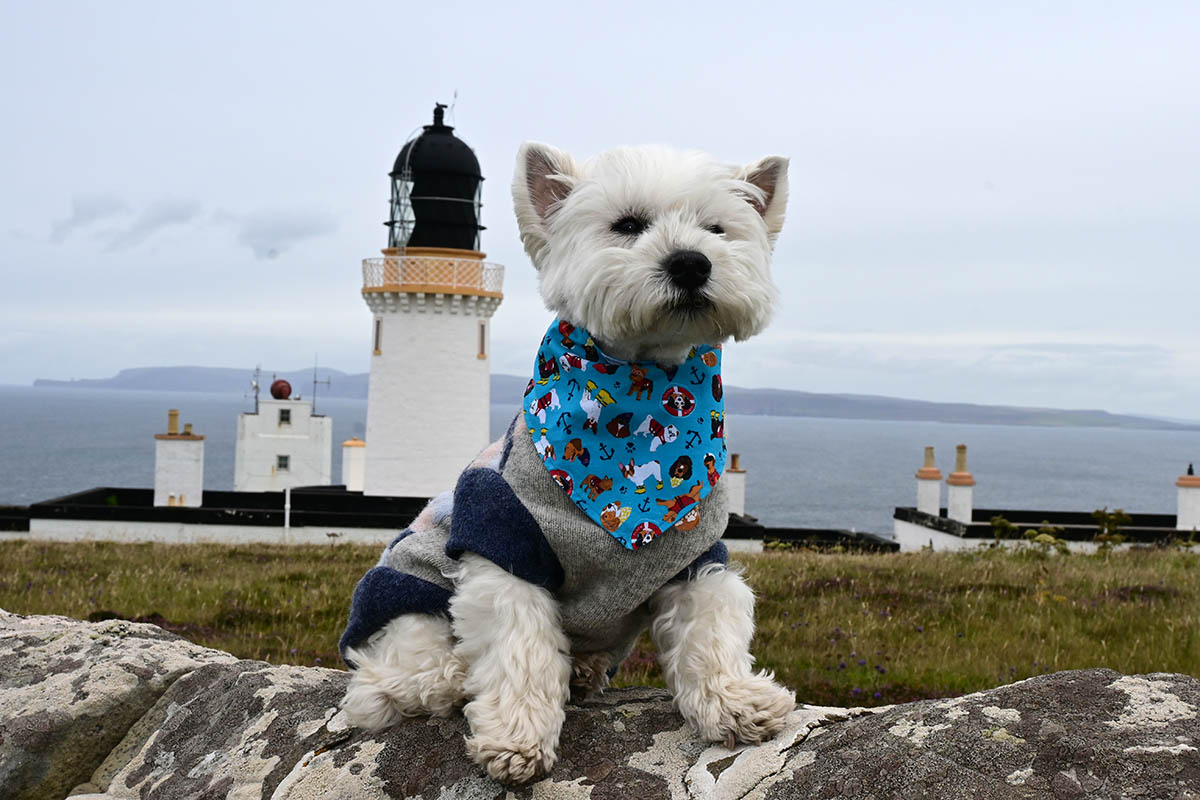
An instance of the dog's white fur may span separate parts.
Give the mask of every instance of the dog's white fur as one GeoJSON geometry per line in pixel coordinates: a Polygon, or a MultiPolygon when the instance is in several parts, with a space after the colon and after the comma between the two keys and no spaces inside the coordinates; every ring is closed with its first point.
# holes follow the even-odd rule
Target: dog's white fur
{"type": "Polygon", "coordinates": [[[548,307],[564,318],[581,325],[606,346],[609,354],[623,359],[681,363],[692,345],[746,339],[765,328],[778,298],[769,274],[771,248],[783,224],[787,193],[786,158],[769,157],[742,168],[732,168],[701,152],[682,152],[663,147],[618,148],[578,164],[570,155],[547,145],[527,142],[519,154],[513,194],[523,242],[539,273],[541,293],[548,307]],[[707,313],[688,318],[673,318],[662,311],[678,298],[662,268],[663,259],[678,250],[695,250],[708,257],[714,268],[702,294],[714,305],[707,313]],[[610,231],[612,222],[629,213],[645,214],[651,226],[634,241],[610,231]],[[712,234],[705,226],[716,223],[724,227],[725,235],[712,234]]]}
{"type": "Polygon", "coordinates": [[[423,614],[410,614],[393,619],[360,649],[347,649],[346,658],[357,665],[345,697],[344,705],[350,724],[370,730],[386,728],[405,716],[425,715],[446,716],[462,701],[468,664],[454,650],[454,640],[450,622],[442,617],[423,614]]]}
{"type": "Polygon", "coordinates": [[[749,646],[754,630],[754,595],[736,571],[714,564],[702,568],[694,580],[669,584],[655,594],[650,603],[652,618],[651,635],[657,649],[662,670],[681,713],[705,739],[733,745],[737,742],[758,742],[771,737],[780,729],[784,716],[794,708],[794,694],[775,683],[771,672],[753,672],[749,646]]]}
{"type": "MultiPolygon", "coordinates": [[[[787,192],[786,159],[771,156],[740,169],[723,165],[704,154],[651,147],[616,149],[579,164],[568,154],[544,144],[526,143],[519,154],[513,194],[523,242],[537,269],[544,301],[560,317],[585,327],[612,357],[680,364],[693,346],[750,337],[766,326],[778,296],[769,274],[771,248],[784,220],[787,192]],[[713,265],[700,308],[678,311],[680,292],[667,278],[662,262],[681,249],[702,252],[713,265]],[[631,213],[645,219],[649,227],[635,237],[612,232],[613,222],[631,213]]],[[[467,749],[493,778],[519,783],[547,771],[554,765],[571,684],[600,688],[605,666],[583,658],[573,665],[553,595],[468,552],[461,559],[450,609],[453,623],[425,614],[394,619],[364,646],[347,654],[355,664],[344,705],[350,722],[370,730],[388,726],[404,715],[444,714],[461,702],[471,730],[467,749]]],[[[774,682],[772,674],[752,671],[753,594],[736,572],[714,565],[702,569],[694,580],[666,585],[651,598],[652,633],[665,677],[685,718],[708,741],[755,743],[776,734],[794,703],[794,694],[774,682]]]]}
{"type": "Polygon", "coordinates": [[[522,580],[478,555],[464,554],[450,607],[457,644],[455,654],[469,665],[464,691],[472,699],[463,709],[472,733],[467,740],[468,751],[496,780],[520,783],[549,770],[555,761],[559,734],[565,717],[571,673],[570,644],[561,628],[558,607],[552,595],[545,589],[522,580]]]}

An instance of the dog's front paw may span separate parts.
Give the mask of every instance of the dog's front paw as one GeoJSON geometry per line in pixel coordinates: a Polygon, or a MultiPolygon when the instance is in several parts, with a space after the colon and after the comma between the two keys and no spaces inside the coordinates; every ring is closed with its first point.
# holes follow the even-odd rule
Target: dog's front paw
{"type": "Polygon", "coordinates": [[[466,739],[468,753],[475,762],[485,769],[489,776],[504,784],[520,784],[548,773],[556,761],[557,756],[553,749],[546,748],[539,744],[522,745],[516,743],[496,741],[477,736],[466,739]]]}
{"type": "Polygon", "coordinates": [[[703,689],[683,694],[677,698],[681,712],[704,739],[732,747],[739,743],[756,744],[771,738],[783,728],[786,716],[795,708],[795,693],[774,682],[770,673],[760,672],[740,678],[731,678],[721,684],[718,690],[703,689]]]}

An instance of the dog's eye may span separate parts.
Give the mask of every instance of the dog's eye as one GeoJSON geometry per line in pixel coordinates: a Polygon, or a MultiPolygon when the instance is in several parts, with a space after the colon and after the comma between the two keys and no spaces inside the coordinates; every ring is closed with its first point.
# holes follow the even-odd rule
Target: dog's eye
{"type": "Polygon", "coordinates": [[[719,236],[724,234],[725,232],[724,228],[719,224],[714,223],[705,227],[706,230],[714,234],[719,236]]]}
{"type": "Polygon", "coordinates": [[[609,228],[614,233],[631,236],[636,236],[645,231],[649,226],[649,222],[645,219],[639,216],[631,215],[627,215],[615,221],[609,228]]]}

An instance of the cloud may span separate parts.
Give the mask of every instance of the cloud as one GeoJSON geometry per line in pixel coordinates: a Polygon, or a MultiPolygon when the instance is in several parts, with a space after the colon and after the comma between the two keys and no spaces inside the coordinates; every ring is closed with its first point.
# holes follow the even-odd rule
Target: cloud
{"type": "Polygon", "coordinates": [[[89,195],[72,198],[70,214],[65,218],[52,222],[49,239],[54,243],[60,243],[77,230],[88,227],[97,222],[128,214],[130,210],[129,205],[122,199],[113,195],[89,195]]]}
{"type": "Polygon", "coordinates": [[[1169,378],[1178,353],[1156,344],[1086,340],[1087,337],[1057,336],[1046,332],[1019,333],[979,332],[971,335],[842,333],[822,332],[814,335],[787,337],[783,352],[794,363],[856,371],[869,374],[978,375],[1006,381],[1035,381],[1042,386],[1111,379],[1122,375],[1162,381],[1169,378]]]}
{"type": "MultiPolygon", "coordinates": [[[[6,351],[19,352],[30,345],[34,341],[34,336],[32,332],[25,330],[17,330],[13,331],[0,331],[0,351],[6,351]]],[[[0,376],[0,383],[7,382],[4,376],[0,376]]]]}
{"type": "Polygon", "coordinates": [[[337,230],[337,220],[321,212],[273,210],[268,210],[241,215],[219,211],[214,220],[234,226],[236,242],[250,249],[257,259],[266,260],[277,258],[298,242],[331,234],[337,230]]]}
{"type": "Polygon", "coordinates": [[[193,199],[166,199],[157,201],[145,208],[130,225],[112,235],[104,249],[109,252],[128,249],[137,246],[158,232],[168,227],[186,224],[196,219],[201,214],[201,204],[193,199]]]}
{"type": "Polygon", "coordinates": [[[1159,345],[1097,342],[1093,344],[1034,342],[1034,343],[999,346],[987,349],[973,366],[990,369],[1021,378],[1036,378],[1049,382],[1070,381],[1081,375],[1099,376],[1111,373],[1115,376],[1126,375],[1165,373],[1172,365],[1173,352],[1159,345]]]}

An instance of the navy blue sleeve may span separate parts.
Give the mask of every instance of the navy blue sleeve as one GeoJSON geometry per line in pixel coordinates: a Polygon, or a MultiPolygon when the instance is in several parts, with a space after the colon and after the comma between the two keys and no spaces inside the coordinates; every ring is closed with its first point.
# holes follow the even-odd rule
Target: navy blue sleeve
{"type": "Polygon", "coordinates": [[[352,669],[356,666],[345,658],[347,648],[358,647],[393,619],[407,613],[448,614],[451,591],[419,578],[385,566],[376,566],[368,571],[358,583],[353,595],[349,623],[339,642],[339,650],[343,659],[352,669]]]}
{"type": "Polygon", "coordinates": [[[514,442],[514,435],[517,429],[518,422],[523,419],[523,412],[518,412],[509,425],[505,438],[501,456],[498,467],[498,471],[503,471],[511,453],[514,442]]]}
{"type": "Polygon", "coordinates": [[[455,492],[450,536],[446,546],[447,556],[457,560],[464,552],[476,553],[524,580],[552,591],[561,587],[564,577],[562,567],[537,523],[499,473],[486,467],[466,470],[460,477],[455,492]]]}
{"type": "Polygon", "coordinates": [[[709,564],[715,564],[726,565],[728,561],[728,550],[724,543],[718,539],[709,549],[673,578],[672,582],[694,579],[701,568],[709,564]]]}

